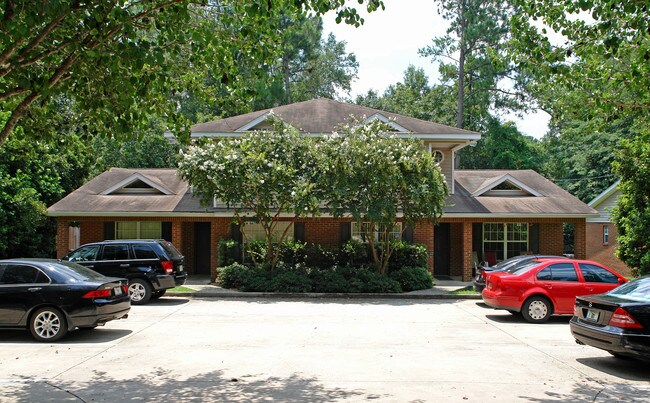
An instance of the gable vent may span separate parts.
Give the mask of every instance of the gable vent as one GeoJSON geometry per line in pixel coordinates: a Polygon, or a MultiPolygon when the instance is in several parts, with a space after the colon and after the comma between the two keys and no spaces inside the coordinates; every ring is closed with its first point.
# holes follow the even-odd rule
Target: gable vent
{"type": "Polygon", "coordinates": [[[484,182],[481,187],[471,195],[475,197],[483,196],[488,197],[538,197],[542,195],[532,188],[511,176],[510,174],[506,174],[500,177],[490,179],[484,182]]]}
{"type": "Polygon", "coordinates": [[[172,195],[173,193],[161,185],[154,182],[143,175],[136,173],[114,185],[99,194],[102,195],[172,195]]]}

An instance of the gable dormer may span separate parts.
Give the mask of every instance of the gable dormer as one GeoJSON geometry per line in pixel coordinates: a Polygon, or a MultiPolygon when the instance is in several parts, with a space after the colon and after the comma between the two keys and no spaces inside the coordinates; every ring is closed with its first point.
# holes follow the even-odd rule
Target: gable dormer
{"type": "Polygon", "coordinates": [[[273,109],[256,118],[250,121],[244,125],[236,129],[235,132],[242,132],[264,130],[268,130],[272,129],[272,120],[279,120],[286,124],[280,117],[273,113],[273,109]]]}
{"type": "Polygon", "coordinates": [[[380,113],[376,113],[363,120],[362,124],[364,125],[372,122],[378,120],[394,129],[393,132],[398,133],[409,133],[410,131],[396,123],[395,121],[388,118],[380,113]]]}
{"type": "Polygon", "coordinates": [[[139,173],[135,173],[100,193],[100,195],[173,195],[174,193],[170,191],[160,184],[139,173]]]}
{"type": "Polygon", "coordinates": [[[509,174],[505,174],[495,178],[486,179],[476,191],[472,193],[472,197],[538,197],[542,195],[532,188],[526,185],[509,174]]]}

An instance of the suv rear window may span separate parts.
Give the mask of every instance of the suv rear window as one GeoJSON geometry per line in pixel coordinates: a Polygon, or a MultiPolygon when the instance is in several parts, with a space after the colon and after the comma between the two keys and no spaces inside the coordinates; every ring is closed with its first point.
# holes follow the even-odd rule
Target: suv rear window
{"type": "Polygon", "coordinates": [[[177,259],[182,257],[182,255],[171,242],[167,241],[159,241],[159,243],[163,248],[172,258],[173,259],[177,259]]]}

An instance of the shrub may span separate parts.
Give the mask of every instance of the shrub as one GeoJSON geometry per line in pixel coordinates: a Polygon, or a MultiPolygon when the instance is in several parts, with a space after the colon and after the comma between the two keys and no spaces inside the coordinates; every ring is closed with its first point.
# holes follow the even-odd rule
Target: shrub
{"type": "Polygon", "coordinates": [[[346,293],[350,292],[349,287],[349,283],[343,275],[332,268],[329,269],[317,270],[312,271],[311,276],[313,292],[328,293],[346,293]]]}
{"type": "Polygon", "coordinates": [[[404,267],[388,274],[390,278],[398,282],[401,288],[405,292],[431,288],[433,285],[433,278],[430,272],[424,267],[404,267]]]}
{"type": "Polygon", "coordinates": [[[218,267],[222,267],[229,266],[234,263],[241,263],[241,245],[237,242],[233,240],[228,239],[221,239],[218,244],[218,258],[217,263],[218,267]]]}
{"type": "Polygon", "coordinates": [[[236,289],[240,289],[247,281],[250,275],[249,271],[254,270],[239,263],[234,263],[228,266],[218,268],[217,273],[216,283],[223,288],[236,289]]]}
{"type": "Polygon", "coordinates": [[[355,240],[350,240],[343,244],[339,252],[339,263],[346,266],[352,266],[357,267],[367,265],[371,262],[371,257],[368,244],[355,240]]]}
{"type": "Polygon", "coordinates": [[[254,264],[253,255],[255,258],[255,262],[259,265],[264,264],[264,259],[266,255],[267,250],[267,246],[265,241],[252,241],[244,245],[244,259],[243,263],[251,265],[254,264]]]}
{"type": "Polygon", "coordinates": [[[286,265],[290,266],[294,266],[301,263],[304,263],[304,259],[305,251],[306,244],[302,242],[298,241],[285,241],[280,245],[279,256],[279,260],[286,265]]]}
{"type": "Polygon", "coordinates": [[[275,292],[287,292],[304,293],[311,292],[312,288],[312,284],[310,279],[306,272],[297,270],[277,270],[272,273],[272,278],[270,282],[270,289],[275,292]]]}
{"type": "Polygon", "coordinates": [[[427,267],[428,257],[426,246],[421,244],[412,244],[402,241],[395,241],[394,246],[394,250],[389,261],[389,272],[405,267],[427,267]]]}

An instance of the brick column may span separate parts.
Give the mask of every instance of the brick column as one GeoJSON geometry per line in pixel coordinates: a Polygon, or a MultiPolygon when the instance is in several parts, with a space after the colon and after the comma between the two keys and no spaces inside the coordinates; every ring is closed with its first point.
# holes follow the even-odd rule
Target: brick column
{"type": "Polygon", "coordinates": [[[211,281],[214,282],[217,276],[218,256],[218,245],[221,239],[230,239],[230,226],[231,220],[227,218],[222,218],[211,221],[211,241],[210,252],[211,260],[210,273],[211,281]]]}
{"type": "Polygon", "coordinates": [[[428,257],[428,270],[433,274],[434,266],[434,225],[431,223],[423,222],[415,225],[413,233],[414,233],[414,243],[424,244],[426,246],[428,257]]]}
{"type": "Polygon", "coordinates": [[[178,250],[182,253],[184,248],[183,241],[183,223],[179,221],[172,221],[172,242],[178,250]]]}
{"type": "Polygon", "coordinates": [[[579,221],[574,223],[574,257],[577,259],[586,259],[586,222],[584,218],[579,221]]]}
{"type": "Polygon", "coordinates": [[[61,258],[68,252],[69,244],[69,223],[67,219],[57,218],[56,222],[57,226],[56,239],[56,257],[61,258]]]}
{"type": "Polygon", "coordinates": [[[462,271],[463,269],[462,280],[465,281],[472,281],[472,222],[464,221],[462,224],[462,271]]]}

